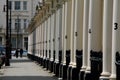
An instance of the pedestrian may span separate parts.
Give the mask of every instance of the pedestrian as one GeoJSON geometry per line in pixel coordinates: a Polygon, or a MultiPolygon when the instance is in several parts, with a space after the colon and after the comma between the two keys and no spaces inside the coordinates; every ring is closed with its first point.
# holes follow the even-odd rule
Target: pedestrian
{"type": "Polygon", "coordinates": [[[16,49],[15,56],[16,54],[16,58],[18,58],[18,49],[16,49]]]}
{"type": "Polygon", "coordinates": [[[23,49],[21,47],[20,52],[20,57],[22,58],[23,53],[23,49]]]}

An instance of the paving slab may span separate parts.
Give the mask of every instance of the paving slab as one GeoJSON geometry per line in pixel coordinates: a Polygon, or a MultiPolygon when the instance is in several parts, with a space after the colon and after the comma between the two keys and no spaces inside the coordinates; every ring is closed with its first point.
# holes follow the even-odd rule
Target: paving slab
{"type": "Polygon", "coordinates": [[[57,77],[53,76],[55,75],[51,73],[48,72],[50,71],[45,71],[47,70],[43,68],[34,62],[28,59],[26,58],[28,57],[18,58],[13,57],[11,61],[10,59],[10,66],[3,66],[1,70],[0,71],[1,75],[0,73],[0,80],[58,80],[57,77]]]}

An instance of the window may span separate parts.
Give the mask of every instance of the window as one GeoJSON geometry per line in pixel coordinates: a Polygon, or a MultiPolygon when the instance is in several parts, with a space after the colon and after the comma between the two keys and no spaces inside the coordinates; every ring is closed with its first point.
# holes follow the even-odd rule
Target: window
{"type": "Polygon", "coordinates": [[[27,10],[27,1],[23,1],[23,10],[27,10]]]}
{"type": "Polygon", "coordinates": [[[24,37],[24,47],[27,51],[28,49],[28,37],[24,37]]]}
{"type": "Polygon", "coordinates": [[[26,29],[27,25],[27,19],[24,19],[24,29],[26,29]]]}
{"type": "Polygon", "coordinates": [[[20,10],[20,1],[15,1],[15,10],[20,10]]]}
{"type": "Polygon", "coordinates": [[[18,30],[21,28],[21,19],[15,19],[15,29],[18,30]]]}
{"type": "Polygon", "coordinates": [[[8,9],[11,9],[12,11],[12,1],[9,1],[8,4],[8,9]]]}

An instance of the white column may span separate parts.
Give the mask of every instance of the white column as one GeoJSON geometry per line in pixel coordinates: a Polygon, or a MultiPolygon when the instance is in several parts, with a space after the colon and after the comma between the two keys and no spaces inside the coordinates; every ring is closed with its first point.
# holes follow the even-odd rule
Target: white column
{"type": "Polygon", "coordinates": [[[76,66],[76,50],[82,50],[82,35],[83,21],[83,0],[75,0],[75,15],[74,22],[75,20],[74,29],[74,54],[73,52],[74,59],[73,57],[74,64],[73,64],[75,68],[76,66]]]}
{"type": "Polygon", "coordinates": [[[111,77],[110,75],[111,80],[116,80],[116,71],[115,58],[116,52],[119,52],[120,50],[120,40],[119,42],[120,38],[120,31],[119,27],[120,23],[120,7],[119,3],[120,5],[120,0],[113,0],[113,20],[112,24],[113,22],[112,29],[112,60],[111,64],[112,62],[111,71],[111,77]]]}
{"type": "Polygon", "coordinates": [[[46,23],[47,21],[45,19],[44,24],[44,59],[46,59],[46,23]]]}
{"type": "Polygon", "coordinates": [[[52,14],[51,17],[51,56],[50,61],[53,61],[53,55],[54,51],[53,53],[54,45],[53,39],[54,37],[54,14],[52,14]]]}
{"type": "Polygon", "coordinates": [[[65,14],[65,4],[63,4],[62,7],[62,64],[64,61],[64,32],[65,34],[64,30],[65,18],[64,20],[65,14]]]}
{"type": "MultiPolygon", "coordinates": [[[[51,50],[51,23],[52,25],[51,20],[51,16],[50,14],[49,21],[49,25],[48,23],[49,27],[49,50],[50,52],[51,50]]],[[[48,53],[49,57],[49,61],[50,59],[50,57],[51,53],[51,52],[50,53],[49,55],[48,53]]]]}
{"type": "Polygon", "coordinates": [[[48,44],[47,40],[48,28],[48,17],[46,20],[46,33],[45,37],[46,35],[45,45],[46,43],[45,48],[45,56],[47,60],[47,56],[48,52],[46,54],[47,48],[47,42],[48,44]]]}
{"type": "Polygon", "coordinates": [[[56,44],[55,48],[56,52],[55,61],[57,63],[59,63],[58,56],[59,58],[59,26],[60,28],[59,23],[59,18],[60,14],[59,16],[60,12],[60,10],[59,8],[56,12],[56,35],[55,39],[56,37],[55,41],[56,43],[54,44],[56,44]]]}
{"type": "Polygon", "coordinates": [[[43,51],[44,49],[44,42],[43,44],[44,40],[44,22],[42,22],[42,27],[41,25],[42,29],[42,44],[41,42],[42,46],[41,44],[42,48],[42,54],[41,56],[43,59],[44,55],[43,57],[44,53],[43,51]]]}
{"type": "Polygon", "coordinates": [[[74,20],[75,16],[75,0],[72,0],[72,4],[71,17],[71,46],[70,44],[71,49],[70,60],[70,65],[68,66],[71,66],[72,65],[74,61],[73,62],[74,59],[74,55],[73,57],[74,51],[74,30],[75,18],[74,20]]]}
{"type": "Polygon", "coordinates": [[[87,64],[87,59],[88,55],[87,57],[88,49],[88,19],[89,15],[88,17],[89,13],[89,0],[84,0],[84,10],[83,14],[84,12],[83,17],[83,53],[82,66],[81,71],[85,71],[87,64]]]}
{"type": "Polygon", "coordinates": [[[40,23],[38,30],[39,28],[38,33],[38,40],[39,38],[38,42],[38,46],[39,52],[38,50],[39,54],[39,58],[40,56],[40,40],[41,36],[40,31],[40,25],[41,25],[40,23]]]}
{"type": "Polygon", "coordinates": [[[48,27],[47,32],[47,59],[49,59],[49,55],[50,45],[50,26],[51,28],[50,24],[51,26],[50,17],[49,15],[48,22],[47,27],[48,25],[47,29],[48,27]]]}
{"type": "Polygon", "coordinates": [[[35,30],[35,54],[37,57],[37,27],[35,30]]]}
{"type": "Polygon", "coordinates": [[[102,9],[103,5],[102,7],[102,1],[101,0],[99,1],[94,0],[90,0],[90,3],[89,7],[90,5],[89,10],[89,18],[88,29],[89,27],[88,32],[89,32],[88,35],[88,56],[87,60],[88,58],[87,65],[87,71],[90,72],[90,51],[92,50],[96,52],[102,51],[102,16],[101,18],[102,14],[102,9]]]}
{"type": "Polygon", "coordinates": [[[111,34],[112,36],[112,31],[111,33],[112,29],[112,11],[113,7],[112,9],[113,4],[113,0],[104,0],[104,4],[103,17],[103,70],[100,78],[108,78],[110,75],[110,66],[108,66],[112,64],[110,64],[111,62],[111,53],[110,55],[111,51],[111,48],[112,44],[111,46],[112,40],[111,41],[112,37],[111,34]]]}
{"type": "Polygon", "coordinates": [[[66,41],[66,50],[69,51],[70,49],[70,41],[71,37],[70,39],[71,33],[71,12],[72,2],[73,1],[69,0],[67,2],[67,12],[66,19],[67,17],[66,21],[67,19],[66,28],[67,26],[66,31],[67,38],[66,41]]]}
{"type": "Polygon", "coordinates": [[[41,34],[40,41],[40,58],[42,58],[42,24],[41,22],[40,29],[40,36],[41,34]]]}
{"type": "Polygon", "coordinates": [[[67,14],[68,6],[68,2],[66,2],[62,5],[64,5],[64,51],[63,58],[64,56],[63,61],[64,66],[66,63],[66,52],[67,48],[66,50],[67,44],[66,46],[67,42],[67,14]]]}
{"type": "Polygon", "coordinates": [[[59,30],[59,34],[60,32],[59,37],[59,50],[62,51],[62,6],[60,7],[59,18],[60,18],[59,21],[59,27],[60,25],[59,30]]]}
{"type": "Polygon", "coordinates": [[[91,32],[93,23],[92,25],[93,18],[92,20],[93,16],[92,18],[93,14],[92,16],[93,12],[93,0],[90,0],[89,9],[89,18],[88,25],[89,29],[87,30],[89,30],[88,37],[88,50],[87,54],[88,52],[87,62],[87,66],[86,70],[89,71],[90,71],[90,57],[91,45],[91,32]]]}
{"type": "MultiPolygon", "coordinates": [[[[77,24],[78,20],[77,22],[78,14],[78,0],[75,0],[75,10],[74,15],[75,13],[74,20],[74,28],[73,35],[74,39],[73,37],[74,41],[74,45],[73,43],[74,48],[73,51],[73,67],[76,67],[76,55],[77,43],[78,45],[77,41],[77,37],[78,31],[77,33],[78,22],[77,24]]],[[[80,5],[80,4],[79,3],[79,5],[80,5]]],[[[79,43],[79,45],[80,45],[80,44],[79,43]]]]}
{"type": "Polygon", "coordinates": [[[30,45],[31,47],[30,43],[31,45],[30,36],[31,32],[28,36],[28,53],[32,52],[30,50],[30,45]]]}

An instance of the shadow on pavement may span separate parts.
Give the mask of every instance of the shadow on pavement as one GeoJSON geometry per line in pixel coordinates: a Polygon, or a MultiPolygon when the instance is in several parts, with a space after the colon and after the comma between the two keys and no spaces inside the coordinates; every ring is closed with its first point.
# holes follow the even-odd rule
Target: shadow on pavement
{"type": "Polygon", "coordinates": [[[58,80],[57,77],[53,77],[52,75],[52,77],[46,76],[2,76],[1,78],[0,76],[0,80],[58,80]]]}

